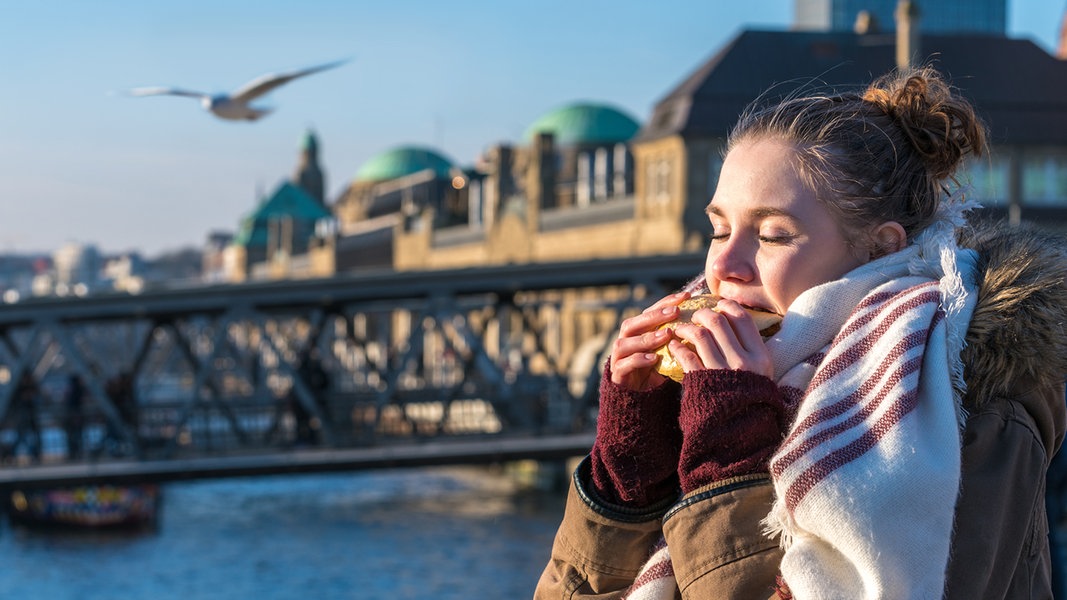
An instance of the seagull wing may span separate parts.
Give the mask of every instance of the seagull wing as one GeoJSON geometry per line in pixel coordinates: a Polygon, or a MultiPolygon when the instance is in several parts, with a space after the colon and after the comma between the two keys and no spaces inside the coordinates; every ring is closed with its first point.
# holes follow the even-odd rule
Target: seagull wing
{"type": "Polygon", "coordinates": [[[128,93],[133,96],[173,95],[200,98],[208,97],[211,95],[200,92],[185,90],[176,88],[160,87],[142,87],[131,89],[128,93]]]}
{"type": "Polygon", "coordinates": [[[241,102],[248,102],[271,91],[276,88],[295,79],[339,66],[348,61],[342,60],[291,72],[264,75],[257,78],[244,85],[231,96],[233,100],[241,102]]]}

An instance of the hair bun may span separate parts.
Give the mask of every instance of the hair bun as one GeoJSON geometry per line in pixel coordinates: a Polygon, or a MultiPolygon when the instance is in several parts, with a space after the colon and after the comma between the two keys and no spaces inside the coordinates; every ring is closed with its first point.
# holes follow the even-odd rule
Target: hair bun
{"type": "Polygon", "coordinates": [[[872,83],[862,96],[864,100],[876,106],[893,119],[901,128],[934,177],[942,179],[952,176],[966,155],[981,153],[985,146],[984,128],[970,103],[957,94],[953,94],[949,87],[933,68],[924,68],[885,76],[872,83]]]}

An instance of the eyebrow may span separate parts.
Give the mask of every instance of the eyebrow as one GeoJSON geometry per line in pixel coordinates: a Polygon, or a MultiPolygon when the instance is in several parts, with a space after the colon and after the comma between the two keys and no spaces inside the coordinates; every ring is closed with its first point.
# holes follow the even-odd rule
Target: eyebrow
{"type": "MultiPolygon", "coordinates": [[[[747,211],[749,215],[757,219],[775,216],[793,218],[793,215],[783,210],[772,207],[758,207],[747,211]]],[[[706,214],[723,217],[724,213],[710,201],[705,210],[706,214]]]]}

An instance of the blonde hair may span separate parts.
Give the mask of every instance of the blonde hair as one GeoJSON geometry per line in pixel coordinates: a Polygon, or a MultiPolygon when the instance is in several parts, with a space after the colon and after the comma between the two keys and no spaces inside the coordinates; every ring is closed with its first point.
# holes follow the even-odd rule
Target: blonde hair
{"type": "Polygon", "coordinates": [[[853,235],[869,225],[890,221],[900,222],[909,239],[933,222],[940,201],[960,186],[954,175],[967,155],[982,155],[986,150],[986,130],[969,102],[951,89],[938,72],[929,66],[889,74],[876,80],[861,93],[791,97],[769,107],[747,109],[729,136],[727,152],[743,142],[767,138],[779,139],[795,146],[800,174],[835,215],[846,234],[853,235]]]}

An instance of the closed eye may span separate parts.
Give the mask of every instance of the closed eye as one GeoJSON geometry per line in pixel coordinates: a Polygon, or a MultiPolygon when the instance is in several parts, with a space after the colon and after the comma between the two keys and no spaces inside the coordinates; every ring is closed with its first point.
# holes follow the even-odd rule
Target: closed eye
{"type": "Polygon", "coordinates": [[[766,236],[760,235],[759,239],[761,243],[776,245],[783,245],[791,243],[797,237],[794,235],[766,236]]]}

